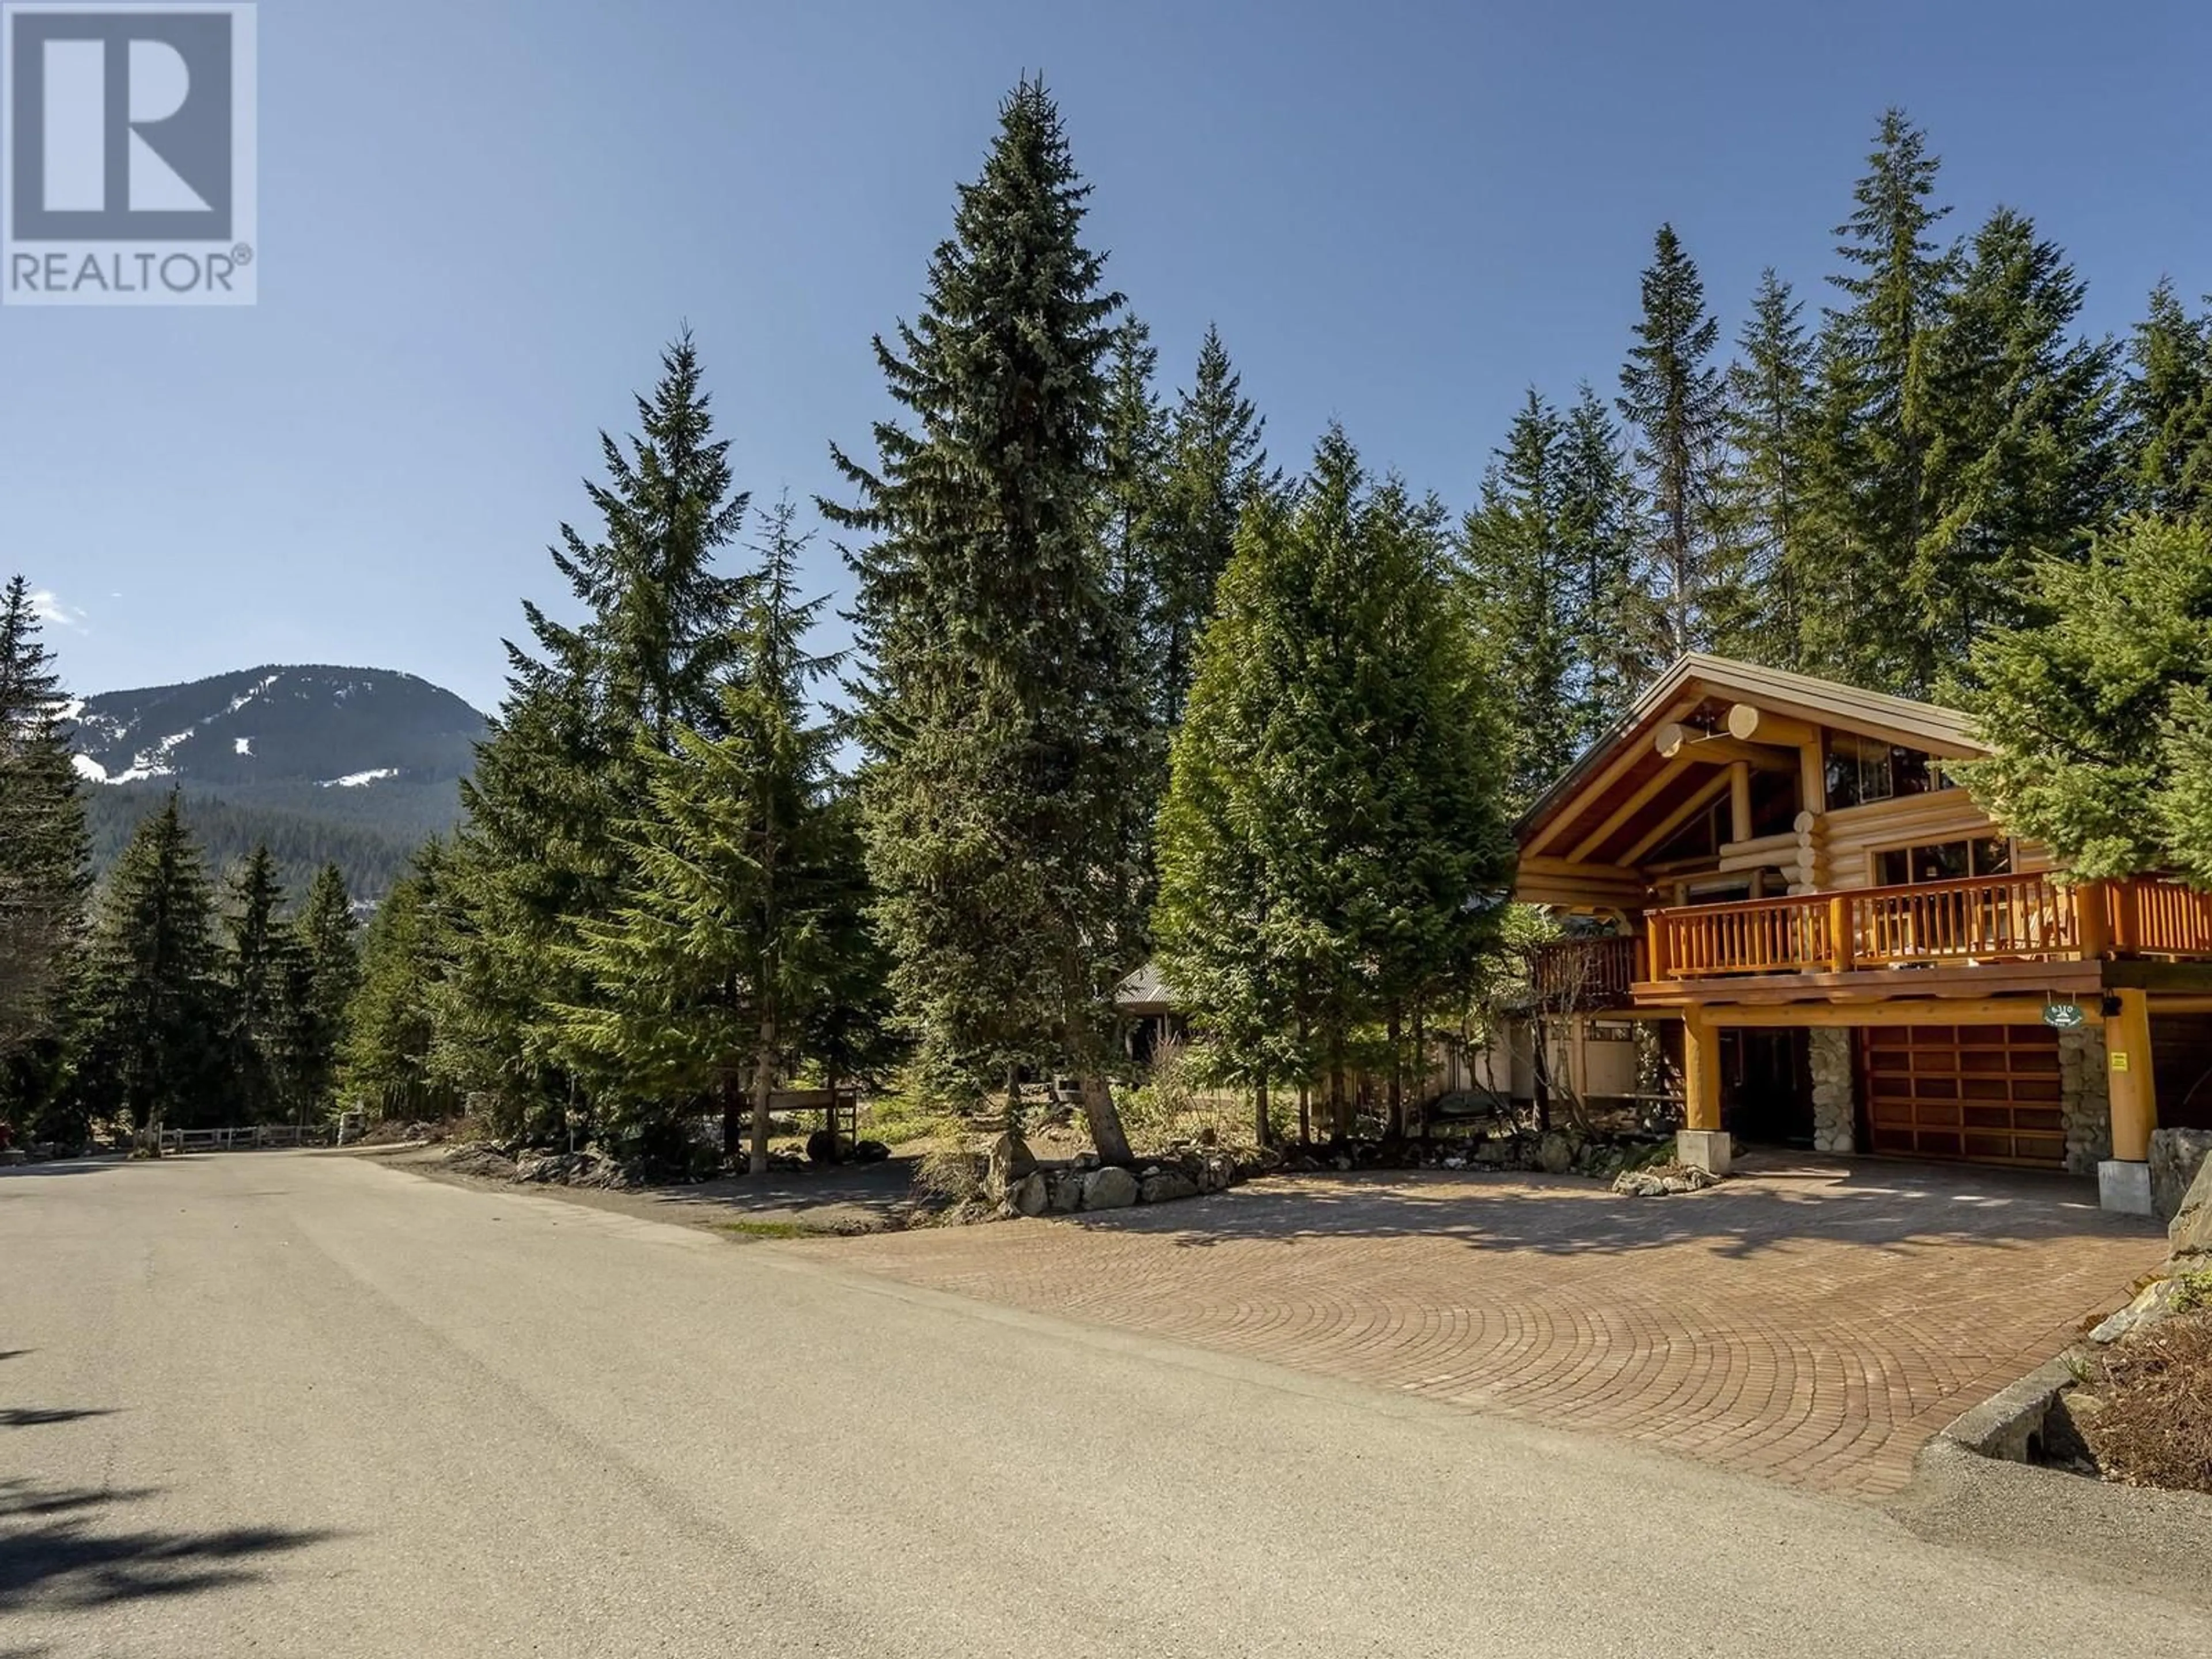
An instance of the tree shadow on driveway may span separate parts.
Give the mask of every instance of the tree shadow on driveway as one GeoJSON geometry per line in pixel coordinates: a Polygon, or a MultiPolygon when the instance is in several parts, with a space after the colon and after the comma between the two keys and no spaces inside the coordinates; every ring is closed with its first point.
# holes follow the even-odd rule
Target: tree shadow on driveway
{"type": "Polygon", "coordinates": [[[2099,1211],[2088,1182],[2009,1170],[1852,1163],[1793,1164],[1775,1159],[1705,1191],[1660,1198],[1627,1198],[1590,1179],[1468,1171],[1377,1171],[1262,1180],[1213,1199],[1070,1218],[1085,1229],[1169,1236],[1178,1247],[1205,1248],[1234,1241],[1291,1245],[1333,1238],[1420,1237],[1458,1242],[1469,1249],[1583,1256],[1697,1245],[1720,1257],[1742,1260],[1810,1239],[1906,1255],[1929,1248],[2006,1250],[2067,1238],[2144,1241],[2148,1265],[2163,1233],[2154,1222],[2099,1211]]]}
{"type": "Polygon", "coordinates": [[[193,1532],[115,1526],[131,1507],[158,1494],[155,1488],[94,1490],[52,1485],[31,1479],[0,1476],[0,1613],[35,1605],[42,1610],[78,1610],[136,1601],[191,1595],[262,1577],[260,1561],[339,1535],[331,1530],[246,1526],[193,1532]]]}

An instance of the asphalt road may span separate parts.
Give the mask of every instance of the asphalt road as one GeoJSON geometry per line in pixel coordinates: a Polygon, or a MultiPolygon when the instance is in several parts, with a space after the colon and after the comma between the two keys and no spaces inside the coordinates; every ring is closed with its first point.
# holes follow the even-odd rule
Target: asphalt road
{"type": "Polygon", "coordinates": [[[538,1197],[468,1191],[340,1156],[264,1153],[0,1175],[0,1655],[20,1656],[2197,1656],[2212,1650],[2207,1615],[2071,1574],[1928,1543],[1873,1508],[1787,1491],[1662,1456],[848,1275],[785,1250],[538,1197]]]}

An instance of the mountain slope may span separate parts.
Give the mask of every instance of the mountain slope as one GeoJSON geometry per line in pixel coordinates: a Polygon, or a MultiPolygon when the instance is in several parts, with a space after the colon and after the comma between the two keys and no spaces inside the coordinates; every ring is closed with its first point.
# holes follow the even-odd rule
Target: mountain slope
{"type": "Polygon", "coordinates": [[[461,699],[415,676],[377,669],[271,665],[181,684],[99,694],[71,706],[79,775],[84,779],[97,867],[104,871],[141,820],[175,787],[184,793],[187,816],[218,871],[265,841],[284,868],[288,886],[299,887],[325,859],[338,863],[356,897],[380,897],[423,838],[451,830],[459,816],[458,779],[467,775],[486,720],[461,699]]]}
{"type": "Polygon", "coordinates": [[[302,781],[331,787],[363,787],[387,781],[447,782],[467,773],[486,720],[460,698],[412,675],[369,669],[269,665],[177,685],[106,693],[84,699],[74,710],[81,771],[91,781],[119,784],[171,776],[188,785],[232,786],[302,781]]]}

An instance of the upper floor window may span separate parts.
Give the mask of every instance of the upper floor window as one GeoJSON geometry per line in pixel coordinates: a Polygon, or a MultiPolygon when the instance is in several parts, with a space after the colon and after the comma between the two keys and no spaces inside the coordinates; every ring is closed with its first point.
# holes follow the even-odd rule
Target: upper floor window
{"type": "Polygon", "coordinates": [[[1902,885],[2008,874],[2012,871],[2011,843],[2002,838],[1978,838],[1881,851],[1875,856],[1875,880],[1880,885],[1902,885]]]}
{"type": "Polygon", "coordinates": [[[1846,732],[1832,731],[1827,738],[1826,778],[1827,805],[1831,810],[1900,797],[1925,793],[1952,787],[1939,761],[1924,752],[1846,732]]]}

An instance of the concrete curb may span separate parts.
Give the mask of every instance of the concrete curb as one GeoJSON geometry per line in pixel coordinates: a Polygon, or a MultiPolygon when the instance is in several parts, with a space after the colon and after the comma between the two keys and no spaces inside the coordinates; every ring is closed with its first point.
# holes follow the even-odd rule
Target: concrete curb
{"type": "Polygon", "coordinates": [[[2043,1447],[2050,1413],[2067,1388],[2076,1380],[2069,1351],[2049,1361],[1946,1425],[1923,1449],[1916,1463],[1939,1444],[1955,1446],[1983,1457],[2017,1463],[2033,1463],[2043,1447]]]}

